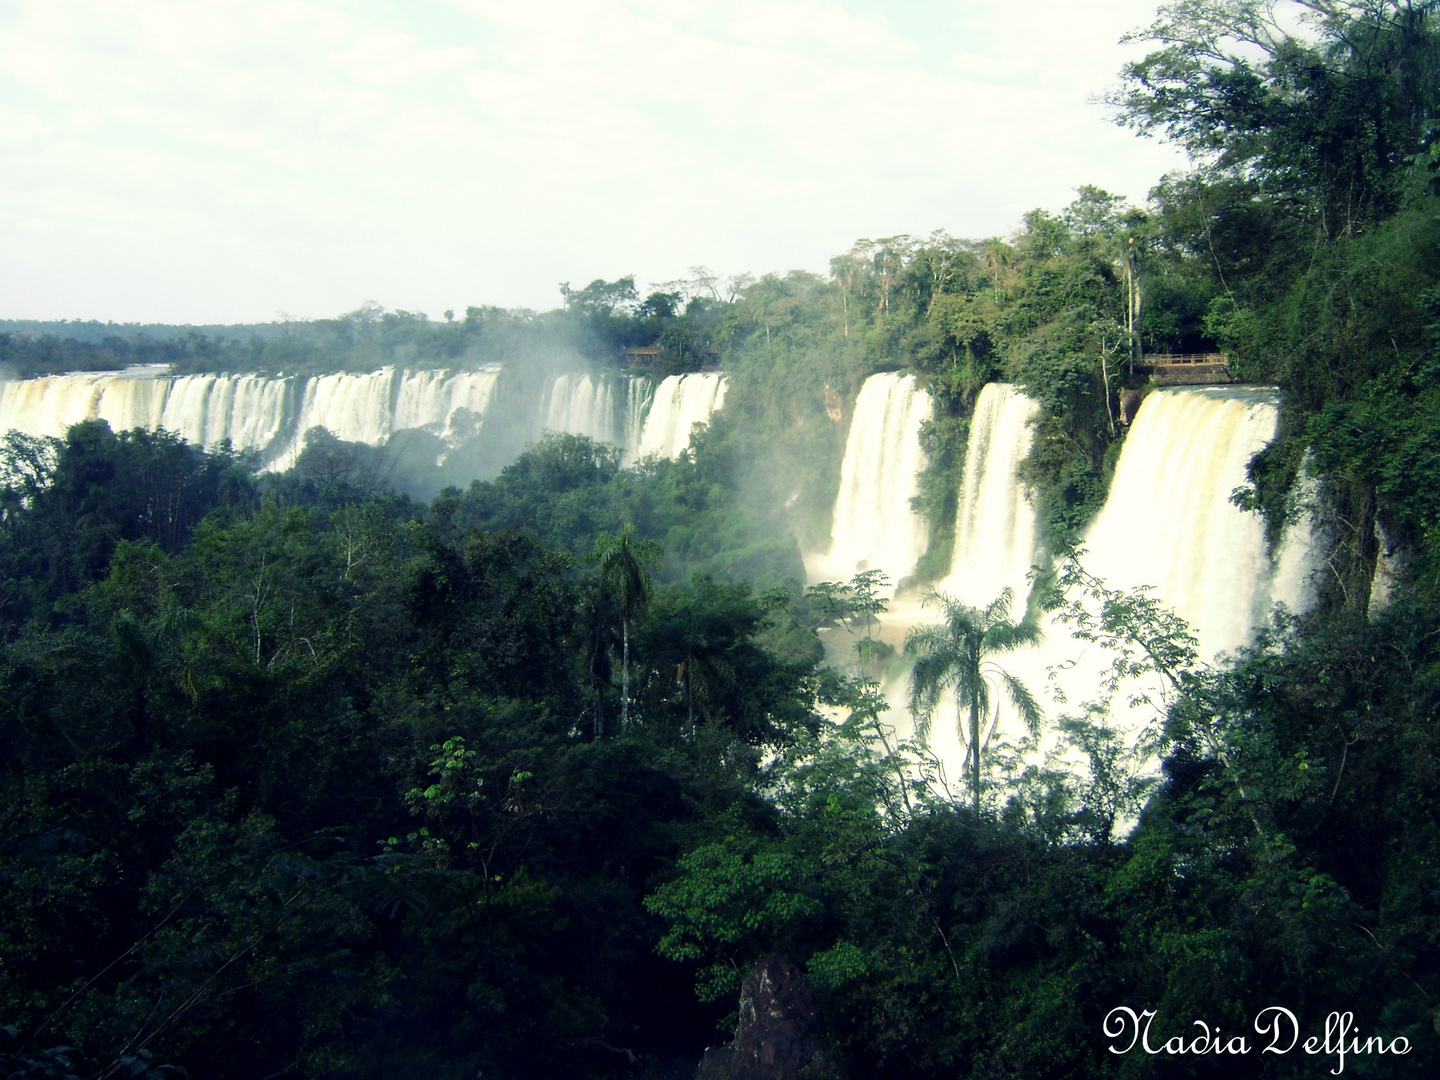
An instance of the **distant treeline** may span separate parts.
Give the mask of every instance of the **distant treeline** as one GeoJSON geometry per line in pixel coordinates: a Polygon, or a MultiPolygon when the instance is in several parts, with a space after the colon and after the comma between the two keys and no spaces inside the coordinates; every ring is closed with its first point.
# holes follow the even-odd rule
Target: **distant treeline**
{"type": "Polygon", "coordinates": [[[175,374],[233,371],[299,375],[366,370],[391,363],[414,367],[471,367],[489,363],[566,353],[603,366],[619,366],[631,346],[659,346],[659,353],[646,359],[647,370],[667,375],[712,365],[717,356],[712,341],[721,304],[716,289],[713,296],[657,291],[640,301],[632,276],[613,281],[598,280],[579,290],[564,289],[565,307],[545,313],[493,307],[468,307],[461,318],[448,310],[441,322],[417,312],[387,311],[372,303],[335,318],[266,324],[202,327],[55,322],[0,321],[0,361],[23,378],[74,371],[116,370],[136,364],[169,364],[175,374]]]}
{"type": "Polygon", "coordinates": [[[114,335],[96,341],[76,339],[28,330],[16,331],[0,331],[0,374],[25,378],[69,372],[117,370],[135,365],[156,364],[174,365],[183,363],[194,354],[197,348],[211,345],[210,339],[196,335],[182,339],[141,336],[130,338],[114,335]]]}

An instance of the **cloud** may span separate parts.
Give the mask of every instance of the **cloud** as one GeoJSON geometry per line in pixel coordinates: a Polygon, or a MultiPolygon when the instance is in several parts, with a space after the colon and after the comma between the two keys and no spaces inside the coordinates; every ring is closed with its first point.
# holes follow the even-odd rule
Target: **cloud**
{"type": "Polygon", "coordinates": [[[855,237],[945,227],[963,236],[1007,231],[1030,206],[1063,204],[1073,187],[1090,181],[1138,196],[1179,158],[1116,130],[1086,96],[1112,82],[1122,54],[1113,42],[1151,14],[1146,2],[1103,0],[1082,6],[1042,0],[1015,17],[972,2],[869,7],[812,0],[686,0],[358,3],[339,0],[93,0],[14,0],[0,15],[0,143],[9,164],[0,185],[0,316],[210,320],[269,317],[278,309],[330,315],[371,296],[389,305],[433,311],[474,302],[550,306],[557,281],[636,272],[642,280],[667,280],[698,261],[728,271],[823,267],[855,237]]]}

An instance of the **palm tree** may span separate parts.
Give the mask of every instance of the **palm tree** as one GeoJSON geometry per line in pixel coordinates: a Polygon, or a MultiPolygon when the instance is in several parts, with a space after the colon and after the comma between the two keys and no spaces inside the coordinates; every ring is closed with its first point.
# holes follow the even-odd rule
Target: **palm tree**
{"type": "Polygon", "coordinates": [[[652,581],[647,568],[659,561],[659,548],[653,541],[636,541],[633,525],[626,523],[618,534],[601,533],[596,542],[595,553],[599,563],[601,589],[618,605],[622,628],[622,672],[621,730],[628,726],[630,662],[630,629],[633,619],[648,606],[652,581]]]}
{"type": "Polygon", "coordinates": [[[941,592],[930,592],[924,599],[924,606],[940,606],[944,619],[937,625],[915,628],[906,636],[905,653],[917,657],[911,676],[910,710],[915,714],[918,737],[927,740],[934,712],[946,692],[953,690],[962,740],[967,740],[965,764],[970,776],[973,804],[978,811],[981,787],[981,757],[999,721],[999,691],[1002,687],[1031,731],[1039,729],[1041,710],[1026,686],[990,659],[994,654],[1010,652],[1039,641],[1042,632],[1031,622],[1012,623],[1008,612],[1014,594],[1008,587],[985,609],[968,606],[941,592]],[[995,713],[982,742],[982,716],[990,718],[992,701],[995,713]],[[968,741],[962,719],[968,709],[968,741]]]}

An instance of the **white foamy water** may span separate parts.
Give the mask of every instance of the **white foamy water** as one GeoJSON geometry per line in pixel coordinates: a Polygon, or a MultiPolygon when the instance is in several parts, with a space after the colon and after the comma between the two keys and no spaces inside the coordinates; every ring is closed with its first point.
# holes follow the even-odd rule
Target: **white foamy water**
{"type": "MultiPolygon", "coordinates": [[[[287,420],[290,415],[289,398],[293,385],[291,381],[254,375],[196,375],[172,379],[158,426],[178,433],[189,442],[213,448],[228,438],[236,448],[266,451],[287,433],[287,420]]],[[[137,426],[111,423],[116,430],[137,426]]]]}
{"type": "Polygon", "coordinates": [[[1027,575],[1038,557],[1036,512],[1017,477],[1017,468],[1030,449],[1033,434],[1031,422],[1037,411],[1036,403],[1009,384],[991,383],[985,386],[977,399],[969,433],[963,487],[958,510],[951,570],[937,588],[971,606],[986,606],[1008,587],[1015,593],[1017,609],[1022,610],[1028,588],[1027,575]]]}
{"type": "MultiPolygon", "coordinates": [[[[1302,512],[1284,534],[1273,559],[1266,552],[1262,519],[1231,504],[1230,493],[1246,482],[1246,464],[1275,434],[1278,414],[1274,390],[1219,387],[1161,390],[1147,396],[1124,445],[1107,501],[1085,537],[1085,568],[1115,590],[1148,586],[1195,629],[1205,661],[1248,644],[1277,601],[1298,612],[1313,602],[1318,553],[1311,515],[1302,512]]],[[[1023,616],[1026,572],[1038,558],[1036,517],[1016,477],[1016,467],[1028,451],[1034,406],[1010,387],[991,385],[981,394],[972,423],[952,571],[937,587],[971,606],[987,606],[1006,587],[1016,590],[1011,619],[1023,616]]],[[[993,659],[1028,685],[1053,717],[1096,696],[1100,672],[1114,657],[1074,640],[1065,626],[1046,618],[1041,646],[993,659]],[[1062,689],[1069,703],[1060,707],[1049,700],[1052,685],[1062,689]]],[[[963,750],[950,704],[935,718],[930,741],[958,788],[963,750]]],[[[898,646],[911,626],[938,620],[940,613],[907,595],[893,606],[884,636],[898,646]]],[[[891,721],[908,732],[908,672],[894,670],[886,692],[892,704],[891,721]]],[[[1155,709],[1121,707],[1112,722],[1132,735],[1155,716],[1155,709]]],[[[1005,702],[998,736],[1014,739],[1022,733],[1012,707],[1005,702]]]]}
{"type": "Polygon", "coordinates": [[[343,373],[321,376],[307,380],[304,387],[298,428],[300,436],[313,427],[323,427],[341,440],[377,445],[387,439],[393,431],[392,393],[395,388],[396,371],[391,367],[364,374],[343,373]]]}
{"type": "Polygon", "coordinates": [[[228,438],[236,449],[260,450],[270,468],[289,468],[303,448],[304,433],[313,427],[324,427],[343,440],[380,445],[398,430],[417,428],[445,437],[455,416],[462,408],[482,417],[490,406],[499,374],[498,368],[470,372],[381,370],[369,373],[347,373],[300,379],[228,374],[171,377],[147,368],[115,373],[79,373],[24,380],[0,381],[0,430],[16,430],[39,436],[61,436],[73,423],[102,418],[115,430],[163,428],[177,433],[190,442],[213,448],[228,438]]]}
{"type": "Polygon", "coordinates": [[[62,436],[69,426],[87,419],[104,418],[115,428],[153,427],[160,418],[168,388],[168,380],[156,380],[149,370],[131,373],[83,373],[0,383],[0,430],[15,430],[38,436],[62,436]]]}
{"type": "Polygon", "coordinates": [[[707,372],[666,377],[655,389],[636,448],[637,458],[656,454],[673,459],[688,447],[693,424],[708,422],[712,414],[723,406],[728,383],[723,373],[707,372]]]}
{"type": "MultiPolygon", "coordinates": [[[[215,447],[228,438],[237,449],[258,450],[269,469],[285,469],[296,463],[309,429],[323,427],[342,440],[381,446],[399,431],[421,429],[446,440],[456,435],[455,419],[464,411],[481,420],[496,406],[501,373],[498,367],[462,372],[384,368],[373,372],[332,374],[301,379],[229,374],[172,377],[151,367],[116,373],[79,373],[24,380],[0,381],[0,429],[58,438],[73,424],[100,417],[116,430],[165,428],[200,446],[215,447]]],[[[567,373],[541,383],[541,389],[502,404],[521,418],[520,438],[537,438],[543,428],[579,434],[619,446],[627,460],[654,453],[673,458],[688,445],[693,424],[707,421],[724,402],[726,379],[720,372],[668,377],[657,386],[647,377],[612,373],[567,373]]]]}
{"type": "Polygon", "coordinates": [[[931,414],[930,398],[911,376],[885,372],[867,378],[857,398],[842,460],[840,485],[834,510],[831,540],[828,549],[807,558],[807,574],[813,582],[826,579],[846,581],[859,571],[882,569],[894,585],[911,575],[927,544],[928,530],[925,519],[911,509],[911,500],[918,492],[918,474],[925,460],[920,445],[920,425],[931,414]]]}
{"type": "Polygon", "coordinates": [[[616,378],[597,374],[567,374],[556,377],[552,382],[542,403],[542,429],[587,436],[598,441],[626,447],[626,397],[623,386],[617,394],[616,378]]]}
{"type": "Polygon", "coordinates": [[[1252,456],[1274,437],[1278,415],[1274,391],[1217,387],[1159,390],[1147,396],[1127,437],[1106,503],[1086,535],[1086,568],[1116,589],[1152,585],[1159,597],[1197,630],[1204,656],[1235,649],[1251,639],[1256,622],[1263,619],[1270,605],[1273,569],[1264,544],[1264,523],[1259,514],[1243,512],[1229,501],[1233,490],[1246,483],[1246,466],[1252,456]]]}
{"type": "MultiPolygon", "coordinates": [[[[627,381],[624,434],[623,445],[627,462],[639,457],[645,422],[652,407],[655,395],[655,384],[647,377],[634,377],[627,381]]],[[[718,408],[723,399],[724,393],[723,387],[713,408],[718,408]]]]}
{"type": "Polygon", "coordinates": [[[476,371],[451,374],[445,371],[425,371],[410,373],[401,381],[395,407],[394,430],[421,429],[443,437],[451,434],[451,425],[457,413],[464,409],[480,417],[485,415],[491,404],[500,373],[498,367],[476,371]]]}

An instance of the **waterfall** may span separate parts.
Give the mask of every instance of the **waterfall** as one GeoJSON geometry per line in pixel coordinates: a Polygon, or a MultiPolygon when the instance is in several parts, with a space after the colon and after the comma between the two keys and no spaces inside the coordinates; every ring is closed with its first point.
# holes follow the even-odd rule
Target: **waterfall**
{"type": "MultiPolygon", "coordinates": [[[[1084,538],[1084,567],[1114,589],[1152,586],[1159,603],[1172,608],[1196,630],[1204,660],[1246,645],[1278,601],[1299,612],[1313,603],[1315,570],[1320,564],[1313,512],[1313,483],[1303,478],[1294,495],[1295,513],[1272,557],[1266,548],[1262,519],[1231,504],[1230,493],[1245,483],[1247,462],[1274,436],[1278,419],[1277,394],[1268,388],[1201,387],[1153,391],[1142,404],[1123,447],[1108,498],[1084,538]]],[[[972,421],[951,573],[937,587],[969,605],[987,605],[1007,585],[1023,597],[1026,571],[1038,559],[1037,520],[1014,473],[1029,446],[1035,405],[1009,386],[991,384],[981,392],[972,421]]],[[[1100,672],[1113,658],[1072,638],[1067,627],[1046,617],[1041,645],[999,658],[999,663],[1045,701],[1047,685],[1064,692],[1068,706],[1046,705],[1051,717],[1097,697],[1100,672]]],[[[932,727],[931,747],[956,777],[963,754],[952,705],[947,702],[932,727]]],[[[894,604],[883,631],[886,639],[898,647],[910,627],[937,619],[938,613],[907,596],[894,604]]],[[[885,687],[897,720],[905,718],[907,665],[897,662],[885,687]]],[[[1112,721],[1123,730],[1136,731],[1154,715],[1119,703],[1112,721]]],[[[876,505],[870,511],[871,520],[889,521],[885,531],[909,536],[909,524],[876,505]]],[[[1020,734],[1013,708],[1003,708],[1000,735],[1011,739],[1020,734]]],[[[846,450],[847,471],[856,437],[854,426],[846,450]]],[[[837,505],[837,538],[843,534],[837,505]]],[[[1128,684],[1120,700],[1137,688],[1128,684]]]]}
{"type": "Polygon", "coordinates": [[[343,440],[382,445],[397,431],[416,428],[447,438],[452,432],[452,422],[462,409],[481,417],[488,411],[499,376],[498,367],[469,372],[381,370],[293,379],[229,374],[171,377],[150,367],[115,373],[79,373],[0,382],[0,431],[15,430],[38,436],[61,436],[70,425],[89,419],[105,419],[114,430],[165,428],[196,444],[214,448],[227,438],[236,449],[259,450],[269,469],[282,469],[293,465],[303,447],[304,432],[322,426],[343,440]]]}
{"type": "Polygon", "coordinates": [[[625,413],[624,445],[627,462],[639,457],[645,422],[654,400],[655,388],[650,379],[638,377],[628,379],[625,413]]]}
{"type": "Polygon", "coordinates": [[[445,371],[430,371],[408,372],[401,381],[395,407],[393,430],[422,429],[445,438],[452,434],[454,418],[462,409],[480,417],[484,416],[490,406],[500,374],[499,369],[494,367],[471,372],[450,373],[445,371]]]}
{"type": "Polygon", "coordinates": [[[1403,553],[1394,549],[1384,528],[1377,519],[1373,530],[1377,546],[1377,556],[1372,576],[1370,592],[1367,603],[1367,619],[1374,620],[1393,603],[1397,586],[1407,566],[1403,553]]]}
{"type": "Polygon", "coordinates": [[[191,443],[213,448],[228,438],[235,448],[271,451],[283,437],[288,436],[287,419],[294,414],[290,406],[291,381],[254,375],[197,375],[180,377],[169,383],[169,391],[158,426],[176,432],[191,443]]]}
{"type": "Polygon", "coordinates": [[[305,432],[314,427],[324,427],[340,440],[377,445],[385,441],[393,429],[392,395],[395,390],[395,368],[385,368],[368,374],[335,374],[316,377],[306,382],[302,400],[297,436],[302,439],[305,432]]]}
{"type": "Polygon", "coordinates": [[[600,442],[626,447],[624,406],[627,402],[617,395],[614,378],[596,374],[564,374],[553,379],[542,403],[542,429],[586,436],[600,442]]]}
{"type": "Polygon", "coordinates": [[[162,415],[168,387],[153,378],[114,377],[98,380],[95,386],[97,393],[95,407],[96,416],[107,421],[114,430],[121,430],[138,427],[151,428],[157,425],[162,415]]]}
{"type": "Polygon", "coordinates": [[[1287,523],[1275,553],[1275,570],[1272,578],[1267,608],[1282,603],[1291,613],[1302,613],[1312,608],[1317,599],[1317,577],[1324,563],[1323,545],[1324,537],[1319,508],[1320,484],[1314,473],[1308,452],[1289,497],[1287,511],[1287,523]]]}
{"type": "Polygon", "coordinates": [[[724,374],[711,372],[668,376],[656,388],[640,434],[636,456],[643,457],[655,454],[673,459],[688,447],[693,424],[708,422],[712,413],[722,407],[727,388],[724,374]]]}
{"type": "Polygon", "coordinates": [[[920,425],[930,414],[929,398],[912,377],[888,372],[867,378],[857,398],[841,466],[841,480],[834,512],[831,541],[828,551],[810,559],[809,577],[847,580],[858,571],[883,569],[894,585],[910,575],[925,550],[928,534],[925,519],[911,509],[911,500],[918,492],[918,473],[924,462],[919,439],[920,425]]]}
{"type": "Polygon", "coordinates": [[[1031,421],[1037,411],[1036,403],[1009,384],[987,383],[976,402],[969,433],[963,485],[958,510],[951,570],[937,588],[973,607],[987,605],[1009,587],[1017,599],[1012,611],[1022,610],[1028,587],[1027,575],[1038,554],[1036,513],[1017,478],[1017,468],[1029,450],[1032,436],[1031,421]]]}
{"type": "Polygon", "coordinates": [[[1152,585],[1162,603],[1172,607],[1195,628],[1206,656],[1245,645],[1270,607],[1273,568],[1266,551],[1262,517],[1240,510],[1228,500],[1233,490],[1246,482],[1246,466],[1252,456],[1274,437],[1278,414],[1273,390],[1219,387],[1155,391],[1145,398],[1124,445],[1108,499],[1087,534],[1085,567],[1115,589],[1152,585]]]}
{"type": "Polygon", "coordinates": [[[540,429],[578,434],[619,447],[626,462],[653,452],[674,458],[687,443],[691,424],[705,420],[724,401],[724,376],[716,374],[670,377],[662,382],[660,392],[647,376],[573,373],[554,377],[543,396],[540,407],[540,429]],[[653,445],[645,445],[647,425],[654,403],[663,399],[664,404],[654,414],[655,420],[649,434],[653,445]]]}
{"type": "Polygon", "coordinates": [[[153,426],[159,422],[168,386],[164,381],[153,379],[153,368],[120,373],[83,373],[0,383],[0,431],[15,430],[31,435],[60,437],[72,424],[97,417],[105,419],[116,429],[153,426]]]}
{"type": "Polygon", "coordinates": [[[196,444],[214,448],[228,438],[236,449],[259,451],[267,469],[289,469],[299,457],[307,430],[323,426],[339,439],[379,446],[401,430],[422,430],[446,440],[475,431],[472,423],[455,426],[462,412],[482,422],[494,404],[499,421],[481,453],[480,469],[497,468],[546,428],[580,434],[620,447],[627,461],[651,453],[674,458],[688,445],[692,424],[707,421],[724,400],[726,380],[719,372],[667,377],[657,388],[648,378],[616,373],[569,373],[541,383],[520,382],[503,402],[496,400],[503,373],[498,366],[465,372],[384,368],[372,372],[284,378],[250,374],[211,374],[174,377],[149,366],[116,373],[78,373],[23,380],[0,380],[0,431],[13,429],[40,436],[60,436],[73,424],[87,419],[104,418],[114,430],[165,428],[196,444]]]}
{"type": "Polygon", "coordinates": [[[0,385],[0,429],[39,436],[59,436],[72,423],[93,415],[93,396],[89,392],[88,380],[83,395],[78,380],[61,393],[59,378],[6,381],[0,385]]]}

